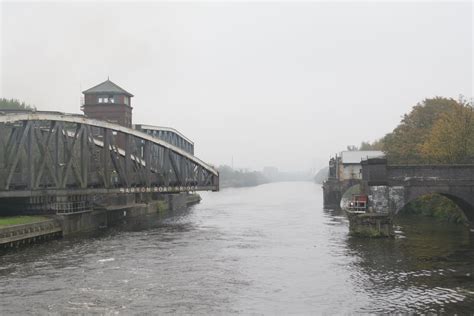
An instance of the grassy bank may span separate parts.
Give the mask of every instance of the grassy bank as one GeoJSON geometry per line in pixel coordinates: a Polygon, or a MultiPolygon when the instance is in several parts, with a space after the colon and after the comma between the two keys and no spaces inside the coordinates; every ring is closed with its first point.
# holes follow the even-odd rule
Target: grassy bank
{"type": "Polygon", "coordinates": [[[15,225],[28,224],[43,221],[48,219],[47,217],[41,216],[10,216],[6,217],[0,217],[0,227],[11,226],[15,225]]]}

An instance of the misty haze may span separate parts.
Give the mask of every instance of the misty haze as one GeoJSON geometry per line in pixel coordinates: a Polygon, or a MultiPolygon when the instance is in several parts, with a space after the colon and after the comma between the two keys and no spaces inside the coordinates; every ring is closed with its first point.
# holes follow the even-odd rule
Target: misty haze
{"type": "Polygon", "coordinates": [[[407,1],[398,3],[386,1],[300,1],[222,1],[73,1],[0,2],[0,314],[165,314],[370,314],[401,313],[470,314],[474,312],[474,197],[473,2],[407,1]]]}

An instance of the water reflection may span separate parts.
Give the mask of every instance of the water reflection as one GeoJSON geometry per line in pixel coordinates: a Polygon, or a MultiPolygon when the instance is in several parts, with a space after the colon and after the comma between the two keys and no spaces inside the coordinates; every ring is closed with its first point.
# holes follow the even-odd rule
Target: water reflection
{"type": "Polygon", "coordinates": [[[468,229],[462,226],[437,222],[431,219],[412,216],[396,218],[395,223],[398,227],[398,233],[396,239],[375,239],[347,238],[348,255],[359,258],[351,266],[354,272],[352,277],[363,287],[363,291],[370,294],[372,298],[369,304],[360,311],[365,312],[432,312],[463,313],[472,312],[472,307],[474,303],[474,284],[473,273],[474,251],[472,239],[468,229]]]}
{"type": "Polygon", "coordinates": [[[328,220],[327,224],[330,225],[334,225],[347,224],[348,220],[345,211],[341,209],[323,209],[323,211],[326,216],[328,220]]]}
{"type": "Polygon", "coordinates": [[[468,313],[474,304],[474,253],[472,236],[462,226],[448,225],[411,218],[399,218],[398,238],[392,239],[359,239],[348,236],[348,222],[343,211],[322,210],[322,193],[320,187],[312,183],[276,183],[252,188],[230,189],[215,193],[203,194],[203,202],[188,211],[163,220],[134,223],[87,238],[60,240],[0,255],[0,309],[3,314],[39,313],[153,314],[171,313],[184,314],[332,314],[392,312],[427,312],[468,313]]]}

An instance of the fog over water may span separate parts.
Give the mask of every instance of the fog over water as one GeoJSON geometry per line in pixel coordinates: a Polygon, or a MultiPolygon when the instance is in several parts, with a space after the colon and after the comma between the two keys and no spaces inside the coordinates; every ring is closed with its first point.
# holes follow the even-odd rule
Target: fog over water
{"type": "Polygon", "coordinates": [[[470,98],[473,90],[472,69],[472,1],[451,3],[427,2],[302,2],[298,3],[180,2],[1,2],[1,68],[0,97],[21,99],[43,110],[79,112],[81,92],[109,78],[133,94],[134,122],[176,127],[196,142],[196,155],[214,165],[234,163],[235,167],[259,169],[265,166],[275,166],[285,170],[302,170],[326,165],[328,157],[348,145],[378,138],[394,128],[404,113],[426,97],[441,96],[457,98],[460,93],[470,98]]]}

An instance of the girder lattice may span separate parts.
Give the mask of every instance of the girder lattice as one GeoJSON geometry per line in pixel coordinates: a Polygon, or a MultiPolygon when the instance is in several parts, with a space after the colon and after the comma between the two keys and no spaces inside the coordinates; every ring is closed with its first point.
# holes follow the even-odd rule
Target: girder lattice
{"type": "Polygon", "coordinates": [[[0,114],[0,197],[26,197],[31,196],[150,192],[177,192],[211,190],[215,191],[219,189],[219,176],[216,170],[194,156],[166,142],[135,130],[103,121],[88,119],[83,116],[34,112],[32,113],[0,114]]]}

